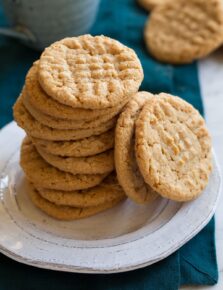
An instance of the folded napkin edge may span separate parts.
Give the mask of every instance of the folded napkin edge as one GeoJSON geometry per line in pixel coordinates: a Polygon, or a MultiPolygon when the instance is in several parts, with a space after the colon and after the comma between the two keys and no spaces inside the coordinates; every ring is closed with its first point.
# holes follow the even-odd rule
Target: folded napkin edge
{"type": "MultiPolygon", "coordinates": [[[[181,259],[185,261],[184,262],[190,265],[195,270],[203,275],[205,275],[206,276],[208,280],[208,284],[205,285],[214,285],[218,283],[218,272],[216,272],[216,276],[214,273],[212,277],[210,274],[211,273],[206,272],[206,271],[199,268],[191,262],[183,255],[181,253],[181,259]]],[[[206,282],[207,284],[207,279],[206,282]]],[[[199,283],[198,285],[200,285],[199,283]]]]}

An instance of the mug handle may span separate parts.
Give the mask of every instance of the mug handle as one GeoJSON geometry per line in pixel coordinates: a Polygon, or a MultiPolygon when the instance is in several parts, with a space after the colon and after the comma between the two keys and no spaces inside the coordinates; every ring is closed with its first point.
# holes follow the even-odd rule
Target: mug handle
{"type": "Polygon", "coordinates": [[[30,42],[34,43],[36,40],[34,36],[26,27],[22,26],[15,26],[17,27],[13,28],[0,27],[0,35],[2,35],[14,38],[19,39],[26,42],[30,42]]]}

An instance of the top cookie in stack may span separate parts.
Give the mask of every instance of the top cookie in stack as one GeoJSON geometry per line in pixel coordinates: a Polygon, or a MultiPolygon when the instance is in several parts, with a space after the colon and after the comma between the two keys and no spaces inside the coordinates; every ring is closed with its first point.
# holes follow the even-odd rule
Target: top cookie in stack
{"type": "Polygon", "coordinates": [[[142,80],[142,69],[139,61],[134,51],[126,47],[119,42],[104,36],[98,36],[94,37],[89,35],[85,35],[75,38],[67,38],[52,45],[44,51],[40,59],[38,76],[41,85],[46,92],[53,98],[61,103],[77,108],[94,109],[101,109],[110,108],[116,106],[125,99],[137,91],[142,80]]]}
{"type": "MultiPolygon", "coordinates": [[[[104,36],[83,35],[79,37],[66,38],[53,44],[44,51],[39,59],[31,68],[26,76],[25,85],[14,107],[14,117],[19,126],[25,130],[29,138],[23,144],[21,158],[21,165],[27,177],[33,184],[36,190],[33,202],[56,218],[56,211],[60,217],[68,218],[66,209],[60,208],[55,209],[54,204],[47,204],[53,200],[43,200],[37,195],[48,190],[58,191],[54,193],[54,203],[60,195],[60,206],[69,205],[64,199],[65,191],[71,191],[73,198],[80,194],[79,190],[86,190],[85,195],[89,195],[93,186],[101,186],[103,179],[114,170],[113,148],[114,144],[114,132],[117,116],[128,101],[138,90],[143,78],[143,71],[139,60],[134,51],[115,40],[104,36]],[[30,149],[35,156],[34,160],[30,159],[30,149]],[[65,183],[69,179],[69,187],[65,183]],[[30,171],[30,167],[36,169],[30,171]]],[[[124,194],[117,191],[117,197],[115,201],[120,201],[124,194]]],[[[72,208],[72,219],[76,214],[76,209],[74,213],[72,208]]],[[[87,213],[96,213],[93,209],[87,213]]],[[[108,208],[107,204],[101,208],[108,208]]]]}

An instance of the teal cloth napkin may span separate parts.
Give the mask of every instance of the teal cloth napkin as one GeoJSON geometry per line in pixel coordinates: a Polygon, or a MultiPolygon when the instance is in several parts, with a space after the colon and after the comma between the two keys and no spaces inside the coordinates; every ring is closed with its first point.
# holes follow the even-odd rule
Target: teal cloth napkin
{"type": "MultiPolygon", "coordinates": [[[[72,289],[79,290],[92,289],[103,290],[176,290],[183,284],[206,285],[212,285],[217,283],[218,277],[215,248],[215,232],[214,219],[212,219],[206,227],[195,237],[180,249],[165,259],[149,267],[125,273],[104,275],[92,275],[57,272],[40,269],[18,263],[0,254],[0,290],[68,290],[72,289]]],[[[181,66],[176,66],[161,64],[150,57],[144,46],[143,35],[143,28],[147,15],[142,9],[138,7],[134,0],[102,0],[96,23],[90,33],[95,34],[105,34],[117,39],[136,50],[143,66],[145,77],[141,89],[157,93],[163,91],[178,95],[190,102],[203,114],[203,109],[199,86],[197,67],[197,63],[181,66]]],[[[39,57],[39,53],[31,50],[15,41],[0,36],[0,127],[12,120],[12,112],[11,108],[23,85],[25,75],[32,62],[39,57]]],[[[6,24],[0,8],[0,25],[6,24]]]]}

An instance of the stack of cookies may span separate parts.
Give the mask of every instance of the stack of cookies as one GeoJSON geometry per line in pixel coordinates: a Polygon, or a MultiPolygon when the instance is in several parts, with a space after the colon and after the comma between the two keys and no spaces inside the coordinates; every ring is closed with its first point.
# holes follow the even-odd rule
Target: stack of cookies
{"type": "Polygon", "coordinates": [[[32,66],[27,75],[24,87],[14,107],[14,116],[19,126],[23,128],[27,134],[22,144],[20,164],[32,185],[29,194],[34,204],[49,215],[58,219],[68,220],[82,218],[96,214],[117,204],[127,196],[137,203],[142,204],[152,202],[158,195],[177,201],[186,201],[196,198],[206,186],[211,172],[211,143],[209,134],[204,121],[197,110],[182,99],[164,93],[153,95],[147,92],[138,92],[143,76],[142,67],[134,51],[114,40],[104,36],[95,36],[85,35],[79,37],[67,38],[53,44],[45,50],[38,61],[32,66]]]}
{"type": "Polygon", "coordinates": [[[206,186],[212,169],[211,144],[210,136],[206,127],[204,120],[196,109],[188,103],[180,98],[163,93],[157,95],[153,95],[147,92],[138,92],[126,106],[119,118],[116,126],[115,143],[115,162],[118,180],[127,195],[136,202],[141,204],[153,201],[159,195],[177,201],[187,201],[198,197],[206,186]]]}
{"type": "Polygon", "coordinates": [[[50,215],[56,218],[69,220],[89,216],[111,207],[124,199],[125,194],[117,182],[114,172],[114,129],[118,115],[126,104],[138,90],[143,78],[143,73],[141,65],[134,51],[115,40],[104,36],[95,36],[86,35],[78,37],[67,38],[57,42],[46,48],[38,61],[32,66],[27,75],[24,87],[14,107],[14,117],[18,125],[26,131],[27,135],[23,142],[21,149],[21,165],[28,179],[33,186],[29,193],[34,204],[50,215]]]}

